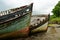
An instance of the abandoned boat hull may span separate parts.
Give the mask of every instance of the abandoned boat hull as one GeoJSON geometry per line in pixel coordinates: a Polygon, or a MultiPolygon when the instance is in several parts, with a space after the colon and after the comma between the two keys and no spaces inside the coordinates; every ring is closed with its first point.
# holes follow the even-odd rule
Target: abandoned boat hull
{"type": "Polygon", "coordinates": [[[13,22],[11,21],[4,24],[1,25],[9,26],[8,27],[1,29],[0,32],[1,36],[3,34],[12,32],[21,30],[27,27],[29,27],[30,18],[30,14],[28,14],[26,15],[21,17],[21,20],[20,18],[14,21],[13,19],[13,22]]]}
{"type": "MultiPolygon", "coordinates": [[[[20,37],[24,37],[24,36],[26,37],[26,36],[28,36],[29,33],[30,19],[31,19],[31,14],[32,14],[32,4],[30,4],[30,5],[25,7],[26,7],[19,11],[13,13],[11,13],[11,15],[9,14],[8,15],[3,15],[0,19],[2,22],[0,22],[0,38],[17,37],[20,36],[20,37]],[[2,19],[5,19],[5,18],[7,19],[8,18],[9,20],[3,21],[2,19]],[[28,11],[25,10],[30,9],[28,11]],[[13,18],[13,19],[9,19],[9,18],[13,18]],[[21,13],[23,13],[22,15],[21,13]],[[15,16],[17,17],[15,18],[15,16]],[[9,16],[10,15],[10,17],[9,16]],[[12,15],[12,17],[11,16],[12,15]],[[1,19],[1,18],[3,18],[1,19]],[[21,15],[20,14],[21,14],[21,15]],[[17,15],[17,16],[16,15],[17,15]]],[[[19,9],[19,8],[18,9],[19,9]]]]}
{"type": "MultiPolygon", "coordinates": [[[[24,35],[24,34],[28,35],[29,31],[29,27],[30,19],[30,14],[31,13],[27,14],[26,15],[21,17],[21,20],[20,18],[14,21],[13,19],[13,22],[11,21],[1,25],[9,26],[0,30],[0,39],[1,37],[12,36],[12,37],[16,35],[18,36],[19,33],[19,35],[22,34],[24,35]]],[[[21,36],[22,36],[23,35],[21,35],[21,36]]]]}
{"type": "Polygon", "coordinates": [[[39,32],[43,32],[47,31],[48,27],[48,22],[47,22],[42,25],[32,30],[31,33],[39,32]]]}
{"type": "Polygon", "coordinates": [[[31,29],[30,33],[33,34],[31,33],[42,32],[46,32],[48,28],[48,24],[49,20],[48,21],[49,15],[39,16],[40,15],[35,15],[33,16],[32,16],[31,20],[32,18],[30,25],[30,31],[31,29]]]}

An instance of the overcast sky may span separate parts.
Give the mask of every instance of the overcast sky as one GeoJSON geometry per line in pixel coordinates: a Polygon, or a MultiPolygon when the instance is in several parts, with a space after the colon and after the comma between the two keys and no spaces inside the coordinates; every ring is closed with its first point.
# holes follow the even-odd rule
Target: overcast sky
{"type": "Polygon", "coordinates": [[[27,5],[33,2],[34,3],[33,8],[33,14],[46,14],[50,13],[51,15],[51,12],[54,7],[58,2],[60,0],[0,0],[0,11],[1,11],[13,8],[19,7],[25,5],[27,5]]]}

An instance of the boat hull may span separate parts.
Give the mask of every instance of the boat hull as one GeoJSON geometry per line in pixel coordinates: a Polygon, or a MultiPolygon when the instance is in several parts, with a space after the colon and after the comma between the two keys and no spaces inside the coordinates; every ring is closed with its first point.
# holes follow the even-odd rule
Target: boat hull
{"type": "Polygon", "coordinates": [[[5,26],[7,26],[1,29],[0,30],[0,38],[9,37],[14,37],[23,36],[27,36],[29,33],[29,28],[31,16],[31,13],[29,13],[25,15],[14,20],[8,22],[0,25],[1,27],[1,25],[5,26]]]}
{"type": "Polygon", "coordinates": [[[30,30],[29,30],[30,27],[29,27],[30,25],[31,14],[32,14],[32,7],[33,7],[33,3],[31,3],[30,5],[22,6],[23,7],[15,8],[15,9],[11,9],[7,11],[2,11],[3,14],[5,15],[0,16],[0,38],[12,38],[12,37],[22,37],[25,36],[25,37],[28,36],[30,30]],[[5,13],[6,13],[6,16],[5,13]],[[7,12],[7,13],[6,12],[7,12]],[[7,14],[8,13],[8,14],[7,14]]]}
{"type": "Polygon", "coordinates": [[[3,39],[8,38],[12,38],[23,37],[27,37],[29,33],[29,27],[27,27],[21,30],[8,33],[1,35],[0,34],[0,38],[5,38],[3,39]]]}
{"type": "Polygon", "coordinates": [[[48,22],[47,22],[42,25],[32,30],[31,33],[42,32],[47,31],[48,27],[48,22]]]}

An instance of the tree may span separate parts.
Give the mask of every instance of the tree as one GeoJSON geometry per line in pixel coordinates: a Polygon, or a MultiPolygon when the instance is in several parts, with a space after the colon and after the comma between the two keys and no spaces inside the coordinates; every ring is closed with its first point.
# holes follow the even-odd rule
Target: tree
{"type": "Polygon", "coordinates": [[[56,17],[60,17],[60,0],[55,7],[52,11],[52,12],[56,17]]]}

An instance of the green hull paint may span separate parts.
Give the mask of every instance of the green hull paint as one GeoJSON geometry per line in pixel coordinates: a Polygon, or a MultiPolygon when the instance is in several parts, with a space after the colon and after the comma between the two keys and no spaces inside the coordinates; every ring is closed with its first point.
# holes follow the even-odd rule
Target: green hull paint
{"type": "Polygon", "coordinates": [[[0,34],[3,34],[11,32],[18,31],[25,28],[26,26],[27,28],[30,22],[31,13],[29,13],[25,15],[14,21],[14,20],[4,24],[1,24],[0,27],[6,27],[2,29],[0,29],[0,34]]]}

